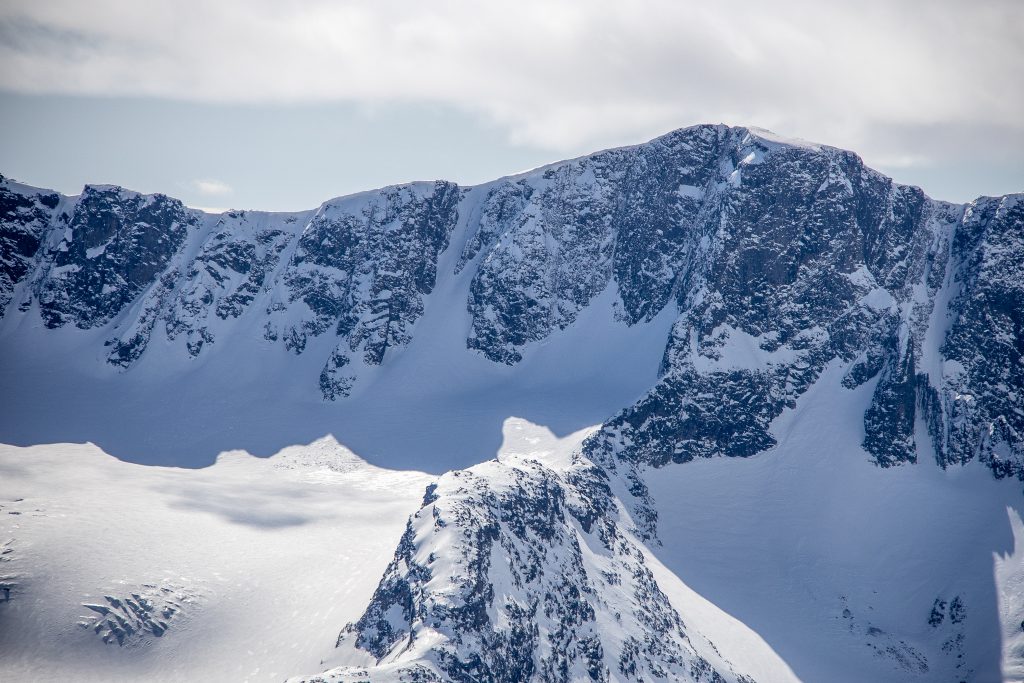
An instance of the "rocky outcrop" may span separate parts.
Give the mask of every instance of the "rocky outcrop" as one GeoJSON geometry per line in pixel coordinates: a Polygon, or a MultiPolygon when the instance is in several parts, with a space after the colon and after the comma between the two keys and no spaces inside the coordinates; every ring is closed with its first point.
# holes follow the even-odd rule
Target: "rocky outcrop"
{"type": "Polygon", "coordinates": [[[10,303],[16,287],[34,268],[37,255],[60,202],[60,197],[57,193],[31,188],[15,183],[0,175],[0,316],[10,303]]]}
{"type": "Polygon", "coordinates": [[[952,298],[944,320],[950,324],[941,345],[942,377],[928,377],[928,388],[935,388],[926,404],[933,441],[941,464],[945,465],[981,459],[1000,477],[1013,476],[1024,480],[1024,256],[1024,195],[979,199],[968,206],[962,223],[955,234],[952,246],[953,269],[949,277],[952,298]]]}
{"type": "Polygon", "coordinates": [[[121,647],[137,646],[152,638],[160,638],[190,610],[198,606],[201,597],[190,589],[174,585],[145,584],[126,595],[103,595],[103,602],[81,604],[90,612],[78,622],[79,626],[94,633],[103,642],[109,645],[116,644],[121,647]]]}
{"type": "Polygon", "coordinates": [[[196,216],[175,199],[160,195],[142,195],[111,186],[87,186],[77,201],[63,234],[46,251],[38,284],[39,308],[46,326],[52,328],[68,324],[84,329],[98,327],[109,322],[156,281],[185,242],[189,231],[198,225],[196,216]]]}
{"type": "Polygon", "coordinates": [[[687,626],[656,583],[630,518],[613,493],[606,472],[577,455],[567,467],[516,456],[450,473],[428,488],[421,509],[411,518],[393,559],[362,617],[341,631],[337,648],[376,662],[375,668],[340,667],[309,680],[423,680],[508,682],[629,681],[664,679],[681,681],[752,682],[734,671],[709,640],[687,626]]]}
{"type": "Polygon", "coordinates": [[[282,338],[286,347],[301,354],[309,338],[333,330],[336,336],[345,338],[348,351],[360,354],[366,364],[380,364],[388,347],[409,343],[411,326],[423,312],[423,299],[435,286],[438,254],[446,248],[458,215],[460,192],[452,183],[438,182],[395,187],[325,204],[305,228],[281,281],[283,285],[270,309],[267,336],[271,339],[282,338]],[[277,314],[300,300],[308,310],[279,325],[277,314]]]}

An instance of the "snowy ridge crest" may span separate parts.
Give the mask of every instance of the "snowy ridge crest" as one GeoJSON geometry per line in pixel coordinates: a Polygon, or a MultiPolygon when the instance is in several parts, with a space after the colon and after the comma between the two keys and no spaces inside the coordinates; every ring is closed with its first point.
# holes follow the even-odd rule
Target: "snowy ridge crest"
{"type": "Polygon", "coordinates": [[[528,680],[549,682],[659,679],[751,683],[752,679],[735,672],[710,641],[687,627],[653,577],[625,509],[614,496],[606,473],[576,454],[569,465],[560,468],[523,456],[510,456],[446,475],[428,488],[421,508],[410,520],[394,557],[362,618],[344,629],[338,639],[339,659],[353,661],[370,657],[375,667],[343,666],[304,681],[396,680],[513,682],[528,680]]]}

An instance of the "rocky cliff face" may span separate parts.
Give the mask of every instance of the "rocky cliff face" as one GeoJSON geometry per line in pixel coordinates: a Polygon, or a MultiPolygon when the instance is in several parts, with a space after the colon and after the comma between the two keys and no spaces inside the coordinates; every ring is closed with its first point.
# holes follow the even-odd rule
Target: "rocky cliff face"
{"type": "MultiPolygon", "coordinates": [[[[116,187],[87,187],[77,199],[0,181],[0,300],[6,320],[40,319],[53,335],[60,328],[102,329],[105,362],[127,374],[151,352],[199,358],[245,323],[286,354],[315,354],[319,374],[298,378],[326,400],[345,400],[364,374],[410,343],[436,284],[451,278],[468,278],[464,345],[492,362],[515,367],[533,347],[572,325],[600,293],[615,293],[614,325],[636,325],[669,310],[674,317],[657,383],[634,403],[607,420],[566,466],[527,460],[491,463],[443,477],[416,514],[365,615],[343,631],[339,646],[397,680],[647,680],[742,680],[661,596],[640,552],[643,542],[656,542],[657,520],[637,470],[715,456],[749,457],[776,444],[770,425],[830,368],[840,368],[848,390],[871,385],[872,399],[863,416],[863,450],[880,467],[909,465],[927,456],[946,468],[981,460],[997,478],[1024,476],[1024,194],[980,199],[965,206],[939,202],[870,170],[850,151],[779,140],[766,132],[702,125],[674,132],[641,146],[603,152],[468,189],[444,182],[409,184],[332,200],[313,212],[204,214],[162,195],[143,196],[116,187]]],[[[334,669],[331,680],[363,680],[365,669],[334,669]]]]}
{"type": "Polygon", "coordinates": [[[627,459],[656,464],[721,454],[747,456],[774,445],[767,426],[815,381],[826,365],[835,361],[848,366],[847,385],[852,388],[878,377],[874,401],[865,416],[865,447],[883,467],[917,459],[913,433],[918,392],[915,359],[935,351],[923,348],[948,262],[950,239],[961,223],[964,208],[928,200],[917,189],[899,186],[867,168],[853,154],[828,148],[788,146],[748,137],[722,159],[722,170],[705,193],[716,193],[702,223],[689,234],[694,254],[676,291],[680,315],[666,347],[662,380],[649,394],[606,425],[604,443],[597,439],[590,448],[613,449],[627,459]]]}
{"type": "Polygon", "coordinates": [[[353,379],[343,374],[352,354],[359,354],[366,365],[380,365],[389,347],[407,344],[411,339],[411,327],[423,312],[423,299],[435,286],[438,255],[446,248],[458,216],[459,189],[451,183],[442,182],[391,188],[349,201],[327,202],[298,236],[297,246],[281,278],[281,284],[267,310],[266,339],[281,340],[288,349],[301,354],[309,338],[330,331],[340,339],[320,374],[320,387],[327,400],[346,395],[353,379]],[[293,315],[298,301],[305,306],[298,316],[293,315]]]}
{"type": "Polygon", "coordinates": [[[952,238],[950,266],[947,275],[951,300],[944,316],[938,318],[947,325],[945,335],[934,334],[940,342],[941,377],[919,372],[917,379],[937,456],[942,464],[965,463],[977,456],[999,476],[1024,477],[1024,363],[1024,214],[1024,196],[1014,196],[980,199],[967,206],[962,223],[952,238]]]}
{"type": "Polygon", "coordinates": [[[103,326],[165,275],[172,259],[185,242],[189,230],[198,224],[197,217],[186,210],[180,201],[161,195],[144,196],[108,186],[87,186],[78,200],[61,236],[55,235],[43,254],[37,292],[40,312],[47,327],[53,328],[71,324],[83,329],[103,326]]]}
{"type": "Polygon", "coordinates": [[[15,288],[36,266],[36,258],[43,240],[49,229],[60,201],[58,194],[21,185],[0,176],[0,310],[5,311],[9,305],[15,288]]]}

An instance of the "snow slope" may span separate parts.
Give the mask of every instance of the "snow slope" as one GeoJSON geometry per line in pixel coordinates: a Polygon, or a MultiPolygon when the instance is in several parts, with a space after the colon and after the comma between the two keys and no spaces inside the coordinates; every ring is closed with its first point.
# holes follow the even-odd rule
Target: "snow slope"
{"type": "Polygon", "coordinates": [[[0,446],[0,583],[10,589],[7,601],[0,592],[0,679],[7,681],[279,681],[297,671],[318,668],[322,653],[331,649],[338,626],[356,617],[372,592],[402,532],[407,515],[418,506],[430,477],[422,473],[386,471],[367,464],[329,437],[308,445],[291,447],[265,460],[240,452],[224,453],[212,467],[197,470],[143,466],[119,461],[91,445],[0,446]],[[133,610],[127,602],[147,600],[152,610],[133,610]]]}
{"type": "Polygon", "coordinates": [[[666,567],[697,592],[757,632],[805,681],[982,681],[1021,680],[1024,655],[1021,636],[1024,607],[1019,590],[1024,572],[1024,539],[1020,519],[1024,507],[1019,484],[1011,481],[992,482],[983,466],[944,470],[928,459],[915,468],[881,469],[871,464],[860,445],[864,432],[858,419],[871,397],[871,386],[850,391],[841,386],[841,372],[832,367],[798,404],[771,425],[780,444],[751,458],[699,460],[685,466],[649,470],[644,478],[657,505],[660,545],[652,549],[666,567]],[[936,600],[944,604],[934,626],[929,623],[936,600]],[[958,599],[961,616],[953,620],[949,604],[958,599]]]}

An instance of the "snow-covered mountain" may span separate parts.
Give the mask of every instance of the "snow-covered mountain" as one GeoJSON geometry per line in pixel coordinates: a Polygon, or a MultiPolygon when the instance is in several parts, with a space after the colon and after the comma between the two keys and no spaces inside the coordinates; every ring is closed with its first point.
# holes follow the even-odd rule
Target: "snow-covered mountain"
{"type": "MultiPolygon", "coordinates": [[[[331,434],[374,465],[439,474],[416,507],[403,499],[409,521],[377,586],[321,659],[325,680],[997,680],[1024,676],[1024,566],[1018,551],[1024,440],[1024,194],[950,205],[866,168],[854,153],[743,128],[698,125],[637,146],[606,151],[469,188],[442,181],[396,186],[331,200],[312,212],[204,214],[164,195],[142,195],[112,186],[87,186],[77,198],[0,180],[0,327],[3,463],[30,468],[38,444],[91,441],[123,461],[202,466],[232,448],[263,456],[331,434]]],[[[39,584],[22,579],[0,609],[0,627],[30,618],[10,608],[39,584]]],[[[172,620],[139,642],[164,647],[176,637],[172,620]]],[[[172,611],[205,611],[181,606],[191,593],[174,583],[172,611]]],[[[110,599],[87,608],[102,616],[121,608],[110,599]]],[[[306,657],[279,674],[312,674],[306,657]]],[[[161,601],[139,593],[132,615],[161,601]]],[[[20,668],[37,653],[22,642],[20,668]]],[[[14,646],[0,634],[0,656],[14,646]]]]}

